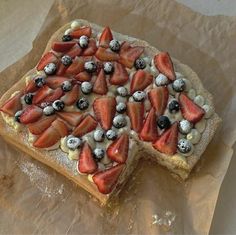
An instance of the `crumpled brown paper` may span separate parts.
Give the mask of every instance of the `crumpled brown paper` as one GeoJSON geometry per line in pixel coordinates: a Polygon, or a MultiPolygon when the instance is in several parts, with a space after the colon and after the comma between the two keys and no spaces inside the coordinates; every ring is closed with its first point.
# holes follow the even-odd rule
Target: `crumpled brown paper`
{"type": "Polygon", "coordinates": [[[161,50],[169,51],[172,56],[187,64],[196,71],[206,87],[214,95],[216,110],[223,120],[222,126],[218,131],[189,180],[184,183],[179,183],[171,177],[168,171],[159,166],[146,161],[140,162],[134,174],[120,195],[119,201],[105,208],[101,208],[98,203],[93,200],[90,195],[53,170],[15,150],[1,139],[0,144],[0,233],[5,234],[169,234],[207,234],[209,231],[220,187],[227,170],[233,152],[232,148],[236,138],[236,128],[233,120],[235,116],[235,100],[236,88],[234,79],[235,57],[235,45],[236,19],[222,16],[210,17],[194,13],[187,8],[170,0],[154,1],[135,1],[76,0],[72,1],[56,1],[50,11],[40,32],[34,41],[32,51],[19,61],[8,68],[0,74],[0,95],[37,63],[51,34],[64,24],[76,18],[83,18],[101,25],[110,25],[113,30],[146,40],[161,50]]]}

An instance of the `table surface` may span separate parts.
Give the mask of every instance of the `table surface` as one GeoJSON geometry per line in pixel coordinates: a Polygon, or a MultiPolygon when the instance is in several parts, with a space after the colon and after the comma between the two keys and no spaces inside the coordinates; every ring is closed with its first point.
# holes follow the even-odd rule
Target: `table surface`
{"type": "MultiPolygon", "coordinates": [[[[21,0],[19,5],[19,1],[11,0],[0,0],[0,23],[1,27],[0,36],[0,50],[3,56],[4,60],[1,60],[0,67],[0,72],[5,68],[19,59],[30,51],[32,47],[32,42],[37,34],[53,2],[53,0],[21,0]],[[21,17],[19,19],[13,16],[20,12],[21,17]],[[28,11],[29,7],[35,11],[35,14],[28,11]],[[21,35],[20,38],[15,35],[21,35]],[[8,35],[8,37],[4,37],[4,35],[8,35]]],[[[236,171],[234,171],[233,167],[236,163],[236,156],[233,157],[228,171],[222,186],[215,213],[210,234],[236,234],[236,223],[234,222],[236,214],[236,199],[236,191],[234,187],[234,180],[236,177],[236,171]]],[[[236,16],[236,0],[231,0],[175,0],[193,9],[194,10],[206,15],[221,15],[236,16]]]]}

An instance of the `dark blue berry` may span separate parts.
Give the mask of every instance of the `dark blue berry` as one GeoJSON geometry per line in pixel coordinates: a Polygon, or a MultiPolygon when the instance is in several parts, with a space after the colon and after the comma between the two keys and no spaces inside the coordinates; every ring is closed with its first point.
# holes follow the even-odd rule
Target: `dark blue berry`
{"type": "Polygon", "coordinates": [[[45,85],[46,82],[44,78],[43,77],[39,77],[34,80],[36,85],[36,87],[40,88],[44,85],[45,85]]]}
{"type": "Polygon", "coordinates": [[[89,106],[89,101],[85,98],[83,97],[79,99],[76,104],[78,108],[78,109],[83,110],[87,109],[89,106]]]}
{"type": "Polygon", "coordinates": [[[144,59],[140,58],[138,58],[135,62],[134,66],[135,66],[136,69],[144,69],[146,67],[146,63],[144,59]]]}
{"type": "Polygon", "coordinates": [[[67,41],[71,41],[72,39],[73,38],[69,35],[63,35],[62,37],[62,41],[66,42],[67,41]]]}
{"type": "Polygon", "coordinates": [[[20,110],[16,112],[14,116],[15,121],[20,122],[20,117],[23,112],[24,111],[20,110]]]}
{"type": "Polygon", "coordinates": [[[95,148],[93,152],[94,154],[94,158],[98,161],[100,161],[105,155],[105,151],[103,149],[99,148],[95,148]]]}
{"type": "Polygon", "coordinates": [[[68,66],[72,64],[73,60],[72,59],[69,55],[64,55],[61,59],[61,61],[64,66],[68,66]]]}
{"type": "Polygon", "coordinates": [[[166,116],[160,116],[158,119],[157,124],[160,129],[166,129],[170,127],[171,123],[168,117],[166,116]]]}
{"type": "Polygon", "coordinates": [[[169,112],[171,113],[175,113],[179,111],[180,107],[179,106],[179,102],[176,100],[172,100],[168,105],[169,112]]]}
{"type": "Polygon", "coordinates": [[[31,93],[27,93],[24,97],[24,99],[25,103],[30,105],[31,103],[32,105],[33,94],[31,93]]]}
{"type": "Polygon", "coordinates": [[[53,102],[52,106],[56,111],[60,111],[64,109],[65,105],[63,101],[61,100],[57,100],[53,102]]]}

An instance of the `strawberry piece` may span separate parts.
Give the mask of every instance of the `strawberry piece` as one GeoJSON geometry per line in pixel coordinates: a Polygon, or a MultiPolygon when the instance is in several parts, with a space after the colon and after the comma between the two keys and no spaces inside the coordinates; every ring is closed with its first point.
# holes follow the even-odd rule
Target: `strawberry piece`
{"type": "Polygon", "coordinates": [[[169,129],[165,130],[162,134],[153,145],[154,148],[161,152],[166,154],[171,155],[175,154],[177,151],[178,133],[178,125],[176,121],[169,129]]]}
{"type": "Polygon", "coordinates": [[[81,120],[83,116],[80,112],[57,112],[57,115],[68,123],[73,126],[77,126],[81,120]]]}
{"type": "Polygon", "coordinates": [[[31,92],[32,93],[38,90],[38,87],[36,87],[35,79],[32,79],[32,81],[31,79],[25,88],[24,93],[30,93],[31,92]]]}
{"type": "Polygon", "coordinates": [[[190,122],[195,123],[201,120],[205,113],[203,109],[196,104],[185,94],[181,93],[179,97],[180,108],[184,118],[188,120],[190,122]]]}
{"type": "Polygon", "coordinates": [[[135,60],[139,58],[144,51],[144,48],[139,46],[134,46],[136,47],[131,47],[127,49],[121,51],[123,52],[120,52],[120,57],[119,62],[125,66],[125,67],[132,68],[135,61],[135,60]]]}
{"type": "Polygon", "coordinates": [[[55,101],[56,100],[60,99],[60,97],[64,94],[61,88],[56,88],[58,89],[51,91],[53,92],[49,94],[51,95],[46,96],[46,97],[44,100],[43,98],[43,102],[47,102],[51,103],[55,101]]]}
{"type": "Polygon", "coordinates": [[[160,72],[166,76],[171,80],[173,81],[176,78],[172,61],[170,56],[168,52],[162,52],[158,54],[154,57],[154,63],[156,67],[160,72]]]}
{"type": "Polygon", "coordinates": [[[93,86],[93,92],[97,94],[104,95],[108,92],[107,82],[106,81],[106,77],[103,69],[101,69],[97,77],[93,86]]]}
{"type": "Polygon", "coordinates": [[[34,104],[38,104],[44,100],[47,96],[53,93],[53,90],[47,86],[46,85],[42,87],[36,92],[36,93],[33,98],[32,103],[34,104]]]}
{"type": "Polygon", "coordinates": [[[59,52],[65,52],[69,50],[75,45],[76,45],[76,42],[74,41],[68,41],[66,42],[53,42],[51,47],[54,51],[59,52]]]}
{"type": "Polygon", "coordinates": [[[67,69],[67,67],[60,62],[58,68],[56,72],[56,75],[60,76],[64,75],[67,69]]]}
{"type": "Polygon", "coordinates": [[[1,111],[11,116],[14,116],[16,112],[22,109],[21,100],[22,92],[20,92],[18,93],[11,98],[6,101],[0,109],[0,111],[1,111]]]}
{"type": "Polygon", "coordinates": [[[157,117],[156,116],[155,110],[153,107],[149,112],[146,118],[143,126],[139,136],[142,140],[147,141],[151,141],[151,142],[155,141],[158,137],[157,125],[156,120],[157,117]]]}
{"type": "Polygon", "coordinates": [[[84,58],[83,60],[80,56],[77,60],[74,60],[72,64],[67,68],[66,73],[68,75],[75,75],[83,71],[84,71],[84,62],[85,64],[84,58]]]}
{"type": "Polygon", "coordinates": [[[83,27],[82,27],[78,29],[77,29],[74,31],[70,33],[70,37],[71,36],[74,38],[79,38],[84,35],[88,37],[90,37],[92,33],[92,31],[91,27],[87,26],[83,27]]]}
{"type": "Polygon", "coordinates": [[[143,125],[144,113],[144,106],[143,102],[128,102],[127,105],[127,112],[131,122],[131,127],[135,132],[139,133],[141,130],[143,125]]]}
{"type": "Polygon", "coordinates": [[[44,55],[43,55],[38,64],[36,68],[37,68],[38,71],[43,70],[45,66],[49,63],[57,63],[58,59],[54,53],[52,52],[48,52],[44,55]]]}
{"type": "Polygon", "coordinates": [[[90,114],[88,115],[84,118],[82,120],[77,127],[73,130],[72,135],[79,137],[83,136],[83,135],[92,131],[96,128],[97,124],[97,122],[90,114]]]}
{"type": "Polygon", "coordinates": [[[75,76],[75,79],[81,82],[86,81],[90,81],[92,77],[92,75],[85,71],[81,72],[75,76]]]}
{"type": "Polygon", "coordinates": [[[79,156],[78,165],[78,171],[82,173],[90,174],[94,173],[97,169],[97,164],[93,157],[92,149],[91,148],[88,143],[85,142],[82,148],[79,156]]]}
{"type": "Polygon", "coordinates": [[[75,46],[71,48],[68,52],[65,53],[72,58],[75,58],[76,56],[80,56],[82,52],[82,48],[77,44],[75,46]]]}
{"type": "Polygon", "coordinates": [[[57,89],[55,88],[61,87],[62,83],[66,81],[70,81],[70,79],[66,77],[62,76],[50,76],[46,78],[46,85],[52,89],[57,89]]]}
{"type": "Polygon", "coordinates": [[[129,138],[128,134],[124,133],[121,136],[110,144],[107,149],[107,156],[112,160],[119,163],[125,163],[128,157],[129,143],[129,138]]]}
{"type": "Polygon", "coordinates": [[[111,128],[113,119],[115,115],[116,111],[116,101],[115,97],[102,97],[96,99],[93,104],[93,108],[95,115],[97,119],[100,123],[103,129],[107,130],[111,128]]]}
{"type": "Polygon", "coordinates": [[[56,119],[56,120],[52,122],[52,127],[56,129],[55,130],[59,133],[61,137],[67,136],[68,134],[68,128],[66,124],[61,120],[60,119],[56,119]]]}
{"type": "Polygon", "coordinates": [[[157,87],[153,89],[148,93],[149,99],[152,105],[155,109],[158,115],[159,116],[163,114],[166,108],[168,100],[169,94],[168,89],[169,88],[161,86],[163,87],[157,87]]]}
{"type": "Polygon", "coordinates": [[[109,27],[105,27],[99,39],[99,46],[101,46],[107,48],[109,47],[109,44],[112,39],[113,41],[113,36],[111,31],[109,27]]]}
{"type": "Polygon", "coordinates": [[[93,180],[94,182],[97,186],[99,191],[104,194],[108,194],[111,193],[116,184],[121,173],[124,168],[125,164],[119,164],[103,171],[101,171],[97,173],[93,176],[93,180]]]}
{"type": "Polygon", "coordinates": [[[89,39],[89,43],[87,48],[83,50],[82,55],[85,56],[91,56],[95,54],[97,50],[96,41],[93,39],[89,39]]]}
{"type": "Polygon", "coordinates": [[[135,91],[141,90],[140,91],[145,89],[147,86],[151,84],[153,80],[153,76],[149,73],[146,71],[142,70],[138,70],[134,75],[131,82],[130,89],[132,95],[135,91]]]}
{"type": "Polygon", "coordinates": [[[65,104],[66,105],[70,105],[74,104],[77,100],[79,95],[79,85],[77,84],[75,85],[74,85],[71,91],[65,93],[65,95],[61,97],[61,99],[65,104]]]}
{"type": "Polygon", "coordinates": [[[111,51],[110,49],[107,49],[103,47],[99,47],[98,50],[97,50],[95,55],[96,57],[97,58],[102,61],[118,61],[120,57],[119,58],[119,54],[116,53],[111,51]]]}
{"type": "Polygon", "coordinates": [[[36,122],[32,123],[31,122],[28,126],[29,131],[33,134],[35,135],[39,135],[43,133],[46,129],[50,127],[52,122],[56,119],[56,116],[54,115],[50,116],[44,116],[36,122]]]}
{"type": "Polygon", "coordinates": [[[121,54],[131,48],[131,46],[129,42],[123,41],[125,42],[122,42],[120,49],[119,54],[121,54]]]}
{"type": "Polygon", "coordinates": [[[123,85],[129,80],[129,76],[127,72],[127,71],[123,65],[116,62],[114,64],[114,71],[110,79],[110,83],[113,85],[123,85]]]}
{"type": "Polygon", "coordinates": [[[39,120],[39,119],[43,114],[42,109],[37,106],[33,105],[29,105],[31,106],[27,106],[23,111],[23,112],[20,117],[20,122],[24,124],[27,124],[32,123],[38,120],[39,120]]]}

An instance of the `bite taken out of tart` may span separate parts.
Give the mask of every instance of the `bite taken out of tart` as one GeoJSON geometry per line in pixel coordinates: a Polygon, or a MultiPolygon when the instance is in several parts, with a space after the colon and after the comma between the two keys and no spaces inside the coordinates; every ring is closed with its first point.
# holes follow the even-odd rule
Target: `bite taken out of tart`
{"type": "Polygon", "coordinates": [[[187,66],[172,58],[168,52],[161,52],[144,41],[114,32],[108,27],[102,27],[84,20],[79,19],[67,24],[54,33],[49,41],[41,59],[36,66],[31,70],[3,95],[0,101],[1,121],[0,133],[9,142],[38,160],[51,167],[69,178],[89,192],[104,204],[112,197],[118,194],[135,168],[140,158],[156,161],[169,169],[171,173],[184,180],[188,177],[191,171],[200,158],[214,135],[221,120],[214,110],[212,96],[203,86],[197,75],[187,66]]]}

